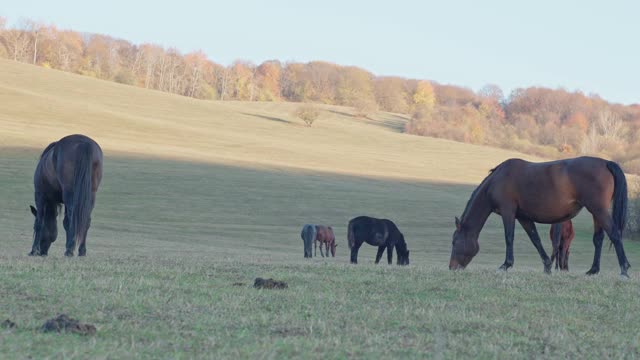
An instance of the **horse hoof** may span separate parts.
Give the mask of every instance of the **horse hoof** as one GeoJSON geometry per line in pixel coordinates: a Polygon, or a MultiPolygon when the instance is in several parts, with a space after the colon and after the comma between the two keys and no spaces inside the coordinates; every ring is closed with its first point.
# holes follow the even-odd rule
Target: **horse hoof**
{"type": "Polygon", "coordinates": [[[599,269],[590,269],[590,270],[586,272],[586,275],[590,276],[595,275],[599,273],[599,269]]]}
{"type": "Polygon", "coordinates": [[[68,257],[72,257],[74,256],[73,252],[65,252],[65,256],[68,257]]]}
{"type": "Polygon", "coordinates": [[[629,274],[624,273],[622,274],[620,274],[620,280],[625,281],[627,281],[631,278],[627,275],[629,274]]]}

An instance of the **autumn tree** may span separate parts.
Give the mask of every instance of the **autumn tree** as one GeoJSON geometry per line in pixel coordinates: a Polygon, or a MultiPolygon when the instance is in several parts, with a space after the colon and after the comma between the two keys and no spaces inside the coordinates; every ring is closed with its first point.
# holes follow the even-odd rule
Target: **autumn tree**
{"type": "Polygon", "coordinates": [[[584,133],[588,130],[589,122],[586,116],[581,112],[574,112],[565,120],[564,125],[568,127],[575,128],[584,133]]]}
{"type": "Polygon", "coordinates": [[[504,95],[502,89],[498,85],[492,84],[488,84],[479,90],[478,94],[481,98],[494,101],[494,102],[499,103],[504,100],[504,95]]]}
{"type": "Polygon", "coordinates": [[[26,62],[28,58],[29,41],[29,37],[27,33],[20,29],[16,28],[13,28],[3,31],[3,42],[7,50],[9,57],[15,61],[19,61],[26,62]]]}
{"type": "Polygon", "coordinates": [[[407,101],[408,95],[406,90],[406,82],[404,79],[396,77],[383,77],[374,79],[374,86],[375,100],[382,110],[398,113],[407,113],[411,110],[407,101]]]}
{"type": "Polygon", "coordinates": [[[331,104],[332,103],[336,103],[337,92],[336,88],[340,78],[339,67],[336,65],[331,63],[319,61],[312,61],[304,66],[304,71],[302,74],[303,79],[306,83],[305,100],[310,100],[316,102],[331,104]]]}
{"type": "Polygon", "coordinates": [[[263,101],[276,101],[280,99],[280,92],[281,80],[282,66],[279,61],[275,60],[263,62],[256,70],[256,79],[255,81],[259,90],[258,100],[263,101]]]}
{"type": "Polygon", "coordinates": [[[475,101],[476,97],[475,93],[470,89],[452,85],[433,84],[433,88],[438,105],[447,106],[464,106],[475,101]]]}
{"type": "Polygon", "coordinates": [[[434,108],[436,103],[436,99],[433,87],[429,81],[420,81],[417,86],[413,95],[413,100],[415,105],[431,112],[434,108]]]}
{"type": "Polygon", "coordinates": [[[8,56],[7,45],[5,44],[4,33],[6,31],[5,26],[6,28],[6,19],[0,16],[0,58],[7,58],[8,56]]]}
{"type": "Polygon", "coordinates": [[[309,84],[305,80],[305,65],[300,63],[287,63],[282,71],[280,87],[280,93],[283,98],[289,101],[300,102],[307,100],[309,91],[309,84]]]}

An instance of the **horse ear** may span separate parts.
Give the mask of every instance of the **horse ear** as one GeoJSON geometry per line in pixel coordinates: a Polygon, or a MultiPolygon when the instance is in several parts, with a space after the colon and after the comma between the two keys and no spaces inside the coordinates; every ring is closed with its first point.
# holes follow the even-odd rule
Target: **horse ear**
{"type": "Polygon", "coordinates": [[[461,226],[459,218],[456,215],[455,220],[455,225],[458,231],[459,229],[460,231],[460,226],[461,226]]]}
{"type": "Polygon", "coordinates": [[[32,214],[35,216],[37,216],[37,212],[36,208],[31,205],[30,204],[30,209],[32,214]]]}

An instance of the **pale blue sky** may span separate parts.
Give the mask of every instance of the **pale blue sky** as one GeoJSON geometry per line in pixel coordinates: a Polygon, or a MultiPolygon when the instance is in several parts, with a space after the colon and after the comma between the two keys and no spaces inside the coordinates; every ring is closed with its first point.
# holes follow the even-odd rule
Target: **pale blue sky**
{"type": "Polygon", "coordinates": [[[153,1],[117,0],[89,1],[65,0],[49,1],[3,0],[0,13],[12,23],[24,16],[74,30],[107,34],[137,43],[150,42],[176,47],[183,52],[201,49],[214,61],[226,65],[239,58],[259,63],[269,59],[304,61],[321,60],[362,67],[378,75],[396,75],[464,86],[477,90],[488,82],[502,87],[506,95],[514,88],[532,86],[563,87],[571,91],[578,89],[586,94],[597,93],[607,100],[628,104],[640,102],[640,0],[581,1],[573,0],[549,0],[523,1],[511,0],[395,1],[301,0],[153,1]]]}

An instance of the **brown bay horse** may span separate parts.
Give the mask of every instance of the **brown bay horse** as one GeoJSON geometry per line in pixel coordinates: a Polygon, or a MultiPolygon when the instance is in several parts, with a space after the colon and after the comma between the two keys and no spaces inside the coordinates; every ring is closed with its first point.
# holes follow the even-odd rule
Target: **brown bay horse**
{"type": "Polygon", "coordinates": [[[335,257],[336,249],[337,245],[335,241],[335,236],[332,226],[316,225],[316,236],[314,241],[315,249],[315,257],[317,254],[318,242],[320,245],[320,252],[322,257],[325,257],[323,250],[323,245],[325,246],[326,252],[326,256],[329,257],[329,250],[331,250],[332,257],[335,257]]]}
{"type": "Polygon", "coordinates": [[[393,247],[396,248],[398,265],[409,265],[409,251],[403,235],[392,221],[387,219],[378,219],[366,216],[360,216],[349,221],[348,228],[348,243],[351,250],[351,264],[357,264],[357,257],[359,249],[364,242],[378,247],[375,263],[378,264],[386,248],[387,256],[388,264],[392,264],[393,247]]]}
{"type": "Polygon", "coordinates": [[[80,257],[86,255],[86,238],[91,220],[91,215],[95,202],[96,194],[102,178],[103,154],[99,145],[91,139],[83,135],[70,135],[48,145],[41,155],[34,174],[35,206],[30,206],[31,211],[35,218],[34,223],[34,236],[32,249],[29,255],[37,255],[46,256],[51,245],[57,239],[57,216],[62,203],[65,207],[63,224],[66,234],[66,256],[73,256],[76,246],[80,257]]]}
{"type": "Polygon", "coordinates": [[[568,271],[568,260],[570,251],[569,251],[571,243],[575,237],[575,233],[571,219],[560,223],[553,224],[550,229],[550,237],[553,248],[551,259],[552,263],[555,259],[555,268],[558,269],[568,271]]]}
{"type": "Polygon", "coordinates": [[[570,159],[537,163],[530,162],[519,159],[509,159],[492,169],[489,174],[473,192],[460,219],[455,219],[456,229],[453,234],[452,249],[449,266],[452,270],[465,268],[479,251],[478,236],[489,215],[494,212],[502,217],[504,227],[506,246],[506,258],[500,269],[505,271],[514,264],[513,249],[514,231],[516,219],[521,224],[541,257],[545,272],[550,273],[552,262],[545,252],[534,222],[549,224],[560,223],[574,218],[584,206],[592,214],[594,225],[593,241],[595,249],[593,264],[587,275],[599,273],[603,240],[605,232],[615,248],[622,277],[627,278],[627,271],[630,266],[623,247],[622,236],[626,221],[628,196],[626,177],[617,163],[594,157],[579,157],[570,159]],[[608,211],[613,202],[612,211],[608,211]]]}

